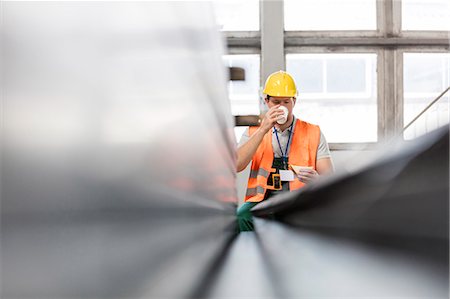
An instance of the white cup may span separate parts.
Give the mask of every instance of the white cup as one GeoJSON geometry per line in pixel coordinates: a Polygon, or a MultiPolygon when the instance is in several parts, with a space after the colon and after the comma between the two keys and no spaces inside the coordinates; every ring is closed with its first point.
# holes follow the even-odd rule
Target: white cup
{"type": "Polygon", "coordinates": [[[285,106],[281,106],[278,108],[284,112],[284,114],[278,117],[277,123],[281,125],[287,122],[288,115],[289,111],[288,110],[285,106]]]}

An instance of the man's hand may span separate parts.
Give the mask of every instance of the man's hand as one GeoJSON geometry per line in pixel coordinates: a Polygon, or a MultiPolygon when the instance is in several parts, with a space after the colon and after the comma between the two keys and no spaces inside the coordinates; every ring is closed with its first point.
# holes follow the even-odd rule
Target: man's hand
{"type": "Polygon", "coordinates": [[[276,105],[269,109],[265,115],[261,122],[260,128],[265,132],[268,132],[276,123],[280,116],[284,114],[283,110],[282,110],[278,108],[282,105],[276,105]]]}
{"type": "Polygon", "coordinates": [[[274,127],[278,118],[284,114],[283,110],[279,109],[280,105],[276,105],[269,109],[262,119],[260,125],[253,134],[252,134],[247,142],[238,148],[237,157],[237,171],[239,172],[243,170],[250,162],[258,147],[261,143],[265,135],[270,129],[274,127]]]}
{"type": "Polygon", "coordinates": [[[319,177],[319,175],[317,171],[311,168],[302,168],[297,174],[297,176],[301,182],[302,182],[306,184],[315,179],[319,177]]]}

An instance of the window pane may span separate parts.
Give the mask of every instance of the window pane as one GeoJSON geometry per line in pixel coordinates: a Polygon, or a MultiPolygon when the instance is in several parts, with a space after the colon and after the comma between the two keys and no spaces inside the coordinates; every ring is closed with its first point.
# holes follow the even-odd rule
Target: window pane
{"type": "Polygon", "coordinates": [[[402,0],[402,30],[450,30],[450,0],[402,0]]]}
{"type": "Polygon", "coordinates": [[[259,0],[247,0],[243,1],[239,0],[214,0],[213,2],[216,19],[221,31],[259,31],[259,0]]]}
{"type": "Polygon", "coordinates": [[[377,54],[287,54],[286,59],[287,71],[293,75],[298,86],[299,92],[298,100],[294,109],[294,114],[304,120],[319,125],[324,133],[328,142],[373,142],[377,140],[376,56],[377,54]]]}
{"type": "MultiPolygon", "coordinates": [[[[229,81],[228,86],[228,91],[231,104],[231,110],[233,115],[260,115],[259,106],[260,74],[260,55],[224,55],[223,60],[226,67],[242,67],[245,71],[245,81],[229,81]]],[[[234,128],[236,140],[238,141],[247,127],[236,127],[234,128]]]]}
{"type": "MultiPolygon", "coordinates": [[[[431,53],[427,54],[417,53],[404,53],[404,124],[405,126],[411,121],[441,93],[450,85],[450,54],[445,54],[431,53]]],[[[430,108],[404,132],[404,139],[412,139],[449,123],[449,102],[450,97],[448,93],[430,108]]]]}
{"type": "Polygon", "coordinates": [[[376,30],[376,0],[343,0],[339,1],[333,0],[284,0],[285,30],[376,30]]]}
{"type": "Polygon", "coordinates": [[[242,67],[245,71],[245,81],[229,81],[228,86],[229,97],[231,102],[232,115],[259,115],[259,89],[260,79],[259,81],[260,73],[260,55],[224,55],[223,60],[226,67],[242,67]]]}
{"type": "Polygon", "coordinates": [[[327,76],[327,92],[333,92],[347,93],[350,92],[364,92],[366,88],[366,59],[363,57],[358,58],[353,56],[349,58],[342,57],[340,58],[330,59],[326,62],[327,76]]]}
{"type": "Polygon", "coordinates": [[[321,93],[324,89],[324,61],[319,56],[315,55],[287,55],[288,64],[288,68],[297,81],[297,88],[303,92],[312,93],[321,93]]]}

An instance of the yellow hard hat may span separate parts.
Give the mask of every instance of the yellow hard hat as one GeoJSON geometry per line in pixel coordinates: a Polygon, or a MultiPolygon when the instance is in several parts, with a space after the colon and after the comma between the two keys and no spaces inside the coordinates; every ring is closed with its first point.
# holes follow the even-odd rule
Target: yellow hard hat
{"type": "Polygon", "coordinates": [[[283,97],[296,97],[297,93],[297,90],[295,82],[291,75],[286,72],[280,70],[271,74],[267,79],[265,83],[265,87],[264,88],[263,93],[270,96],[283,97]]]}

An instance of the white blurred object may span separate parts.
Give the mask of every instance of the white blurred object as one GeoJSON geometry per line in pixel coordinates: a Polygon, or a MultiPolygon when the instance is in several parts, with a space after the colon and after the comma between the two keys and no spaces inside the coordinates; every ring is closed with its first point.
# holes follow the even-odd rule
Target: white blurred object
{"type": "Polygon", "coordinates": [[[235,222],[233,204],[236,200],[233,120],[227,95],[227,76],[221,57],[224,51],[223,41],[215,25],[211,3],[174,1],[114,2],[76,2],[6,1],[1,4],[2,16],[2,139],[1,258],[2,298],[183,298],[202,279],[204,270],[227,236],[224,232],[235,222]],[[168,271],[177,285],[160,283],[168,271]],[[186,252],[198,252],[193,259],[186,252]]]}

